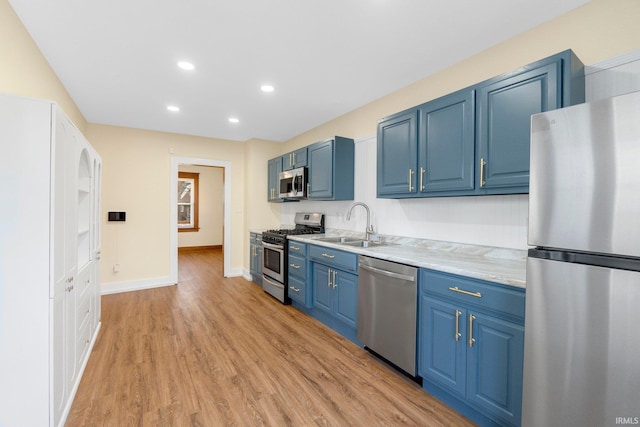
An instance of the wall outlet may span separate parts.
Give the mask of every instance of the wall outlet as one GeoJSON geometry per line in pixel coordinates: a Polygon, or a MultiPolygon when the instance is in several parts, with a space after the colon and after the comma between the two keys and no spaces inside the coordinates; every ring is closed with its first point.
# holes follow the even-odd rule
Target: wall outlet
{"type": "Polygon", "coordinates": [[[118,273],[120,270],[120,265],[118,264],[114,264],[113,267],[113,271],[114,273],[118,273]]]}

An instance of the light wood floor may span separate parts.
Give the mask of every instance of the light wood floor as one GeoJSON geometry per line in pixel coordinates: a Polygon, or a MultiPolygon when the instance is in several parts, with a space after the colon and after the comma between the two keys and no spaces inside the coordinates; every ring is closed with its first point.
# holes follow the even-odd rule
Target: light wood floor
{"type": "Polygon", "coordinates": [[[418,385],[394,371],[365,351],[310,317],[289,306],[284,306],[262,291],[257,285],[242,278],[222,278],[222,251],[183,252],[179,257],[179,286],[102,296],[102,327],[69,415],[67,426],[316,426],[418,425],[423,426],[467,426],[471,423],[421,390],[418,385]]]}

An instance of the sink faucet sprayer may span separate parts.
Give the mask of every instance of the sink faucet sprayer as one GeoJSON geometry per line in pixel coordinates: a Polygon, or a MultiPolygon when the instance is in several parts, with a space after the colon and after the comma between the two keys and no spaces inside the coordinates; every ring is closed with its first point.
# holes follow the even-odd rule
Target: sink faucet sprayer
{"type": "Polygon", "coordinates": [[[366,236],[366,240],[369,241],[371,235],[375,233],[371,224],[371,215],[370,208],[365,203],[361,202],[354,202],[350,207],[348,211],[346,219],[350,221],[351,213],[354,207],[358,206],[362,206],[366,211],[367,215],[366,236]]]}

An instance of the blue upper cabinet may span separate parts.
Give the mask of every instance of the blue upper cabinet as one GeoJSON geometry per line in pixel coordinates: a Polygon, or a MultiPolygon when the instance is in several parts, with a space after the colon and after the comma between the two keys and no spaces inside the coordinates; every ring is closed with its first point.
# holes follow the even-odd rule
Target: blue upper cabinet
{"type": "Polygon", "coordinates": [[[530,123],[531,115],[579,103],[584,102],[584,78],[583,65],[571,51],[565,51],[478,85],[477,92],[477,117],[476,121],[477,165],[476,176],[479,194],[528,193],[529,177],[530,123]]]}
{"type": "Polygon", "coordinates": [[[427,193],[445,192],[470,191],[474,189],[474,176],[473,172],[474,154],[474,90],[465,89],[427,103],[420,107],[420,117],[418,137],[419,167],[417,181],[419,191],[423,197],[427,193]]]}
{"type": "Polygon", "coordinates": [[[279,198],[279,175],[282,170],[282,157],[278,157],[268,161],[268,202],[281,202],[284,200],[279,198]]]}
{"type": "Polygon", "coordinates": [[[377,133],[377,189],[378,197],[410,197],[416,193],[415,176],[418,160],[417,128],[418,122],[418,109],[414,109],[385,118],[379,122],[377,133]]]}
{"type": "Polygon", "coordinates": [[[474,190],[473,164],[474,160],[474,90],[465,89],[386,118],[378,123],[377,162],[377,183],[378,197],[396,198],[454,194],[462,190],[474,190]]]}
{"type": "Polygon", "coordinates": [[[381,120],[378,125],[378,197],[388,198],[527,193],[529,184],[529,162],[530,120],[532,114],[584,102],[584,66],[571,50],[567,50],[513,71],[381,120]]]}
{"type": "Polygon", "coordinates": [[[286,154],[282,156],[283,171],[289,170],[305,166],[307,166],[307,147],[303,147],[292,152],[286,154]]]}
{"type": "Polygon", "coordinates": [[[313,144],[307,147],[307,157],[309,172],[308,199],[313,200],[353,200],[354,194],[354,143],[352,139],[337,136],[330,139],[313,144]]]}

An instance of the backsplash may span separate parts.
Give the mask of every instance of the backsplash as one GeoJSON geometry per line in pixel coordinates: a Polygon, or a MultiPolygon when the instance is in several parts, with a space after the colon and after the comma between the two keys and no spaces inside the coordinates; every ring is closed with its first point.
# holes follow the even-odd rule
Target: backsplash
{"type": "MultiPolygon", "coordinates": [[[[482,196],[395,200],[376,198],[376,140],[375,135],[355,140],[355,195],[354,200],[366,203],[372,210],[372,222],[375,232],[388,235],[402,236],[518,249],[527,249],[527,233],[528,195],[482,196]]],[[[328,202],[324,201],[303,201],[296,203],[288,203],[282,204],[281,224],[293,224],[295,212],[320,212],[325,213],[326,228],[354,231],[364,231],[366,224],[366,212],[361,206],[353,209],[351,221],[346,221],[346,214],[353,201],[328,202]]]]}

